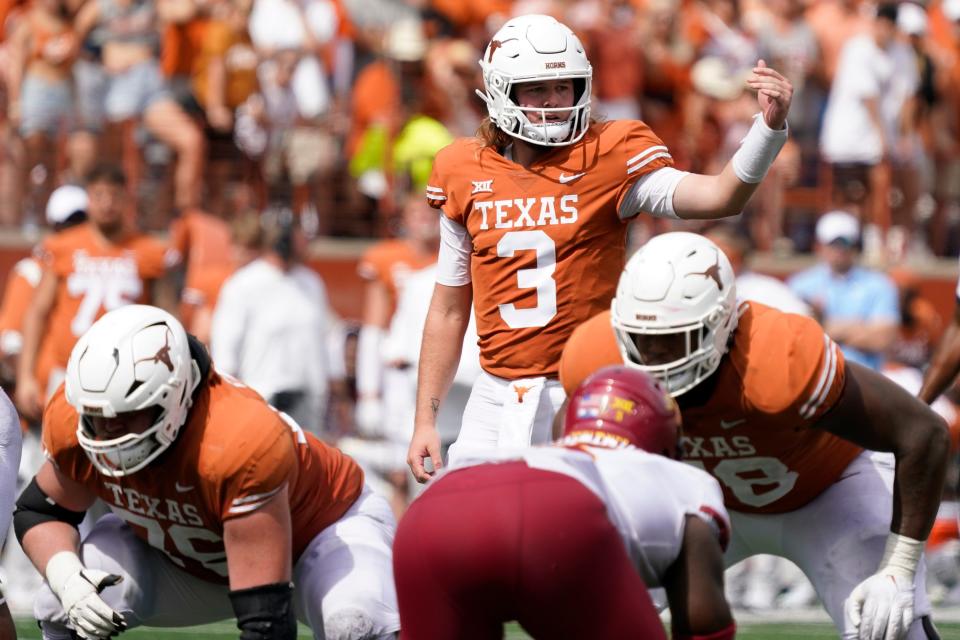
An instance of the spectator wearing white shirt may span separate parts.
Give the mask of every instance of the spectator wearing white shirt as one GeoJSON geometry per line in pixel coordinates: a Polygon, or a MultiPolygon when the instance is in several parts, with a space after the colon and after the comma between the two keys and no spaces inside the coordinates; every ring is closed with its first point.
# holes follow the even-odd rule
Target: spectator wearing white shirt
{"type": "Polygon", "coordinates": [[[294,418],[300,426],[314,433],[320,433],[326,408],[330,371],[328,352],[328,334],[336,321],[330,308],[324,283],[316,273],[301,263],[306,251],[305,240],[288,209],[277,213],[268,213],[261,217],[261,255],[231,275],[223,285],[213,315],[211,334],[211,350],[220,371],[235,377],[261,394],[270,404],[294,418]]]}
{"type": "Polygon", "coordinates": [[[909,45],[899,39],[897,27],[898,6],[890,2],[878,5],[871,32],[852,37],[843,47],[824,116],[820,139],[820,151],[834,174],[834,206],[862,205],[866,208],[863,222],[873,223],[864,227],[864,251],[868,260],[881,257],[885,228],[890,223],[885,191],[889,188],[889,162],[906,163],[906,141],[912,139],[912,119],[909,115],[919,83],[919,76],[913,52],[909,45]]]}

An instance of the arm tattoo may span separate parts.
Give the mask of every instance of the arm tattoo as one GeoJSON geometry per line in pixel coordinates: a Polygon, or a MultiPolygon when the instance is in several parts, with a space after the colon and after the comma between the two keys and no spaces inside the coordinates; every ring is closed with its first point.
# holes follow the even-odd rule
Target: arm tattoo
{"type": "Polygon", "coordinates": [[[432,412],[434,419],[437,415],[439,410],[440,400],[437,398],[430,398],[430,404],[432,412]]]}

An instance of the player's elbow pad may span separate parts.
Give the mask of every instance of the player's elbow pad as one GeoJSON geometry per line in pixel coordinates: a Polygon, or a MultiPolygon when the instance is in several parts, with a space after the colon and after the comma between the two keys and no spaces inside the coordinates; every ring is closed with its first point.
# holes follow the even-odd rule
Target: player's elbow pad
{"type": "Polygon", "coordinates": [[[240,630],[240,640],[291,640],[297,637],[297,624],[292,603],[293,584],[289,582],[281,582],[238,590],[230,591],[229,597],[237,619],[237,625],[240,630]]]}
{"type": "Polygon", "coordinates": [[[681,634],[675,631],[672,634],[672,640],[732,640],[735,636],[736,630],[736,626],[735,622],[731,622],[728,626],[721,630],[706,634],[681,634]]]}
{"type": "Polygon", "coordinates": [[[25,533],[35,526],[48,522],[62,522],[77,528],[83,520],[85,512],[78,512],[67,509],[59,505],[49,498],[38,485],[35,477],[18,498],[13,516],[14,528],[17,539],[22,544],[25,533]]]}

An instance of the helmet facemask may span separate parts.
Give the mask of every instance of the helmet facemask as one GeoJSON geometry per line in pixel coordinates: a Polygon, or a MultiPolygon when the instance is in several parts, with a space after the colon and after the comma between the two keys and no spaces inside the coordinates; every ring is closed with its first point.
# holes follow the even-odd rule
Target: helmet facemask
{"type": "Polygon", "coordinates": [[[503,79],[502,96],[499,89],[490,92],[489,83],[487,93],[477,92],[487,103],[491,118],[500,129],[512,136],[530,143],[542,146],[565,146],[579,141],[590,127],[590,93],[591,81],[590,77],[577,76],[574,80],[575,104],[569,107],[530,107],[518,105],[514,98],[516,86],[529,82],[543,82],[544,78],[508,81],[503,79]],[[565,119],[552,121],[547,117],[552,114],[567,114],[565,119]],[[530,118],[531,113],[539,123],[534,123],[530,118]]]}
{"type": "Polygon", "coordinates": [[[710,376],[717,368],[727,348],[725,344],[718,348],[717,342],[720,335],[726,342],[730,332],[724,331],[721,322],[730,318],[730,314],[717,313],[699,322],[671,327],[645,328],[641,331],[621,321],[614,315],[613,325],[621,355],[626,364],[656,377],[672,397],[676,397],[685,393],[710,376]],[[677,357],[666,362],[661,358],[651,358],[641,347],[649,339],[670,339],[672,336],[683,347],[677,350],[677,357]]]}
{"type": "MultiPolygon", "coordinates": [[[[181,412],[158,404],[148,406],[140,411],[151,414],[150,426],[142,431],[125,433],[113,438],[103,439],[97,436],[94,424],[96,416],[81,412],[77,433],[78,441],[92,463],[101,474],[111,477],[120,477],[134,473],[147,466],[173,444],[178,434],[187,411],[192,404],[192,393],[200,380],[200,372],[196,362],[191,362],[193,385],[178,385],[181,396],[174,406],[183,408],[181,412]]],[[[172,384],[170,392],[177,393],[178,389],[172,384]]]]}

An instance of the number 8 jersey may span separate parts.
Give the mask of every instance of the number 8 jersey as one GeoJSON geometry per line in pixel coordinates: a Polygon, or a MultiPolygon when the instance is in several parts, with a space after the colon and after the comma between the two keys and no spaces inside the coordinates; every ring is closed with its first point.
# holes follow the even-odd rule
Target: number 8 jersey
{"type": "MultiPolygon", "coordinates": [[[[842,352],[813,319],[785,313],[752,301],[741,303],[739,321],[730,347],[713,376],[679,398],[683,427],[683,460],[707,471],[723,486],[725,503],[729,509],[753,513],[783,513],[804,506],[834,484],[862,448],[815,425],[837,403],[845,386],[845,366],[842,352]]],[[[624,364],[616,343],[609,311],[596,316],[573,333],[562,355],[560,378],[569,395],[588,374],[606,365],[624,364]]]]}
{"type": "Polygon", "coordinates": [[[575,327],[609,306],[625,260],[626,220],[638,212],[619,211],[630,187],[640,176],[673,164],[669,151],[644,123],[637,121],[614,121],[594,124],[580,142],[551,150],[526,169],[475,138],[459,139],[438,153],[427,189],[427,201],[445,214],[445,233],[453,229],[461,235],[460,248],[470,256],[470,274],[452,277],[442,269],[437,281],[445,285],[463,285],[472,281],[482,367],[490,374],[509,379],[537,376],[556,377],[563,345],[575,327]]]}

